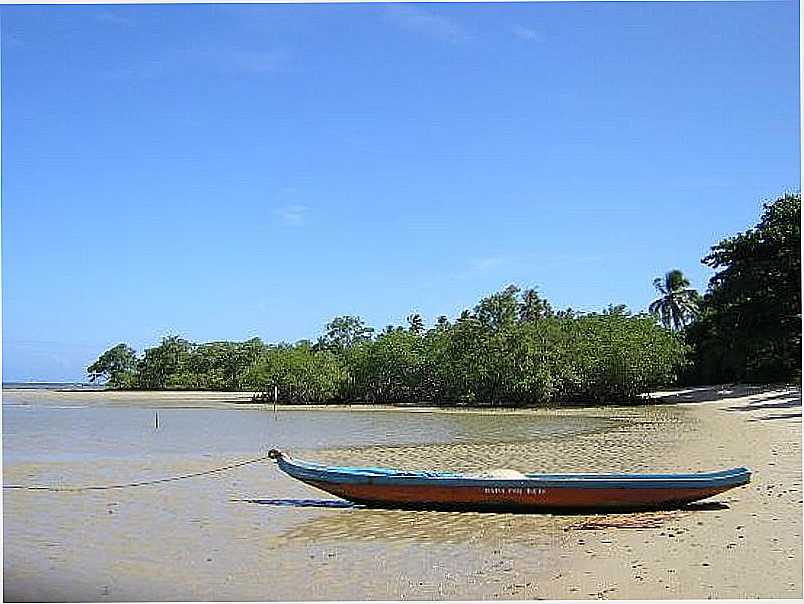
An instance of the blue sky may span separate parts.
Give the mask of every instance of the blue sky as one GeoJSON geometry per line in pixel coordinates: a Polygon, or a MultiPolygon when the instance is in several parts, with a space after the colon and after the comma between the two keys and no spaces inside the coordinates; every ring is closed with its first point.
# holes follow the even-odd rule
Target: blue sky
{"type": "Polygon", "coordinates": [[[123,340],[141,351],[169,333],[200,341],[261,337],[267,341],[315,338],[334,315],[357,314],[379,329],[417,310],[430,322],[439,314],[454,315],[509,283],[537,287],[554,305],[592,311],[617,302],[642,311],[654,297],[652,279],[678,267],[703,291],[712,272],[699,262],[712,244],[758,222],[762,202],[800,188],[798,52],[798,10],[795,2],[685,3],[635,3],[3,7],[0,12],[2,39],[2,212],[3,380],[78,380],[101,351],[123,340]]]}

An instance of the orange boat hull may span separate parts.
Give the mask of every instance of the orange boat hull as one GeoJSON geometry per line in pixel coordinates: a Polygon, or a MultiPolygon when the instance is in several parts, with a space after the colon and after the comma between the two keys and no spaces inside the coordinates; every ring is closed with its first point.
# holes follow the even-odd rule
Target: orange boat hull
{"type": "Polygon", "coordinates": [[[390,505],[397,507],[491,508],[528,509],[588,509],[601,508],[614,509],[657,508],[680,505],[713,496],[730,488],[642,489],[616,488],[612,489],[496,487],[385,486],[350,484],[338,484],[310,481],[304,482],[329,493],[356,503],[375,506],[390,505]]]}
{"type": "Polygon", "coordinates": [[[328,466],[293,459],[277,449],[269,453],[283,472],[300,481],[349,501],[376,507],[389,507],[516,510],[522,511],[559,510],[618,510],[655,509],[673,507],[706,498],[749,483],[751,476],[750,470],[742,467],[713,472],[674,474],[582,474],[523,474],[513,477],[484,477],[445,472],[411,471],[371,467],[367,468],[328,466]]]}

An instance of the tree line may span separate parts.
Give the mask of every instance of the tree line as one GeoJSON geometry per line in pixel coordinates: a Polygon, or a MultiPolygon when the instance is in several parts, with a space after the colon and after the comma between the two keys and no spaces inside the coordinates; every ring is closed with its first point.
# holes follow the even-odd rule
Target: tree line
{"type": "Polygon", "coordinates": [[[111,388],[241,390],[272,393],[276,389],[282,402],[429,402],[442,404],[499,405],[545,404],[560,401],[635,401],[645,391],[679,382],[694,383],[746,380],[800,380],[801,330],[800,281],[800,195],[786,195],[766,207],[758,226],[721,242],[701,261],[717,270],[704,296],[692,289],[681,271],[674,270],[653,282],[661,296],[643,313],[632,314],[623,304],[592,313],[554,309],[534,288],[522,290],[514,284],[485,298],[453,319],[440,315],[428,329],[421,314],[410,314],[405,325],[389,325],[378,332],[356,316],[335,317],[317,340],[270,344],[256,338],[243,342],[194,343],[171,335],[139,356],[125,343],[104,352],[87,370],[91,381],[102,380],[111,388]]]}
{"type": "Polygon", "coordinates": [[[654,283],[662,296],[649,307],[665,326],[682,334],[690,349],[689,362],[681,377],[685,383],[695,384],[743,381],[758,383],[801,381],[801,205],[801,193],[784,195],[771,203],[766,203],[760,222],[752,228],[721,241],[702,259],[703,263],[716,271],[703,297],[691,287],[681,272],[676,269],[654,283]]]}

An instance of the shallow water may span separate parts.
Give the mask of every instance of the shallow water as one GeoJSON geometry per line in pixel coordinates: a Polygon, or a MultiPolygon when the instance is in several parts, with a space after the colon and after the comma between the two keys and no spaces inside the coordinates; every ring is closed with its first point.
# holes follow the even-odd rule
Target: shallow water
{"type": "Polygon", "coordinates": [[[541,441],[609,430],[618,425],[619,421],[591,416],[551,416],[528,414],[504,414],[496,416],[468,413],[410,413],[372,410],[330,411],[278,410],[275,414],[270,411],[249,409],[209,409],[187,408],[157,410],[132,407],[51,406],[17,405],[11,399],[3,404],[3,451],[6,462],[87,461],[143,456],[234,455],[257,454],[268,447],[298,450],[386,447],[467,443],[484,444],[541,441]]]}
{"type": "MultiPolygon", "coordinates": [[[[544,515],[379,510],[356,507],[290,479],[267,462],[223,474],[134,489],[80,493],[6,491],[4,511],[5,599],[40,600],[172,600],[449,599],[535,596],[556,564],[568,518],[544,515]]],[[[199,409],[158,409],[159,426],[156,430],[154,408],[35,405],[20,406],[8,397],[3,403],[4,465],[6,483],[77,485],[127,482],[195,472],[266,453],[274,445],[307,459],[329,463],[466,471],[505,466],[523,471],[695,470],[671,454],[697,427],[680,407],[619,408],[488,414],[354,409],[321,410],[199,409]]]]}

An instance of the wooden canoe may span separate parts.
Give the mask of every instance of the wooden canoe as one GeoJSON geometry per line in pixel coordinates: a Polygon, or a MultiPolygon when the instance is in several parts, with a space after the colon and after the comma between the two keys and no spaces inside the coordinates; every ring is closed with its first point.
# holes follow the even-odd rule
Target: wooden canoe
{"type": "Polygon", "coordinates": [[[508,470],[476,475],[427,471],[409,471],[372,467],[333,467],[297,460],[274,448],[268,454],[286,474],[307,484],[347,500],[368,506],[400,508],[499,509],[525,511],[560,510],[625,510],[670,508],[706,498],[749,483],[752,475],[747,468],[741,467],[714,472],[666,474],[610,473],[522,474],[508,470]]]}

